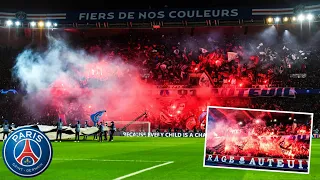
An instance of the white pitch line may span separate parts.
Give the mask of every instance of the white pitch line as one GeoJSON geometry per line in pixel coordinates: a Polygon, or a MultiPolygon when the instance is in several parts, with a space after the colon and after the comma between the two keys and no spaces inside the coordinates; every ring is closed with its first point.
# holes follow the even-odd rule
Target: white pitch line
{"type": "MultiPolygon", "coordinates": [[[[127,160],[123,159],[125,160],[108,159],[70,159],[56,158],[51,159],[54,161],[89,161],[106,162],[133,162],[150,163],[160,163],[169,162],[167,161],[157,161],[141,160],[127,160]]],[[[2,158],[1,156],[0,159],[2,158]]]]}
{"type": "Polygon", "coordinates": [[[150,163],[158,163],[169,162],[167,161],[157,161],[141,160],[130,160],[122,159],[124,160],[108,159],[69,159],[57,158],[53,158],[53,160],[62,161],[91,161],[106,162],[135,162],[150,163]]]}
{"type": "MultiPolygon", "coordinates": [[[[116,160],[108,159],[110,160],[102,159],[65,159],[53,158],[53,160],[60,161],[90,161],[107,162],[138,162],[153,163],[166,162],[158,165],[157,165],[144,169],[128,174],[124,176],[119,177],[113,180],[120,180],[136,175],[153,169],[170,164],[174,163],[174,161],[168,161],[170,162],[164,161],[156,161],[138,160],[116,160]]],[[[0,159],[2,158],[1,156],[0,159]]]]}
{"type": "Polygon", "coordinates": [[[128,174],[124,176],[119,177],[113,180],[120,180],[136,175],[150,170],[163,166],[174,163],[175,162],[171,161],[169,162],[168,162],[157,165],[144,169],[128,174]]]}

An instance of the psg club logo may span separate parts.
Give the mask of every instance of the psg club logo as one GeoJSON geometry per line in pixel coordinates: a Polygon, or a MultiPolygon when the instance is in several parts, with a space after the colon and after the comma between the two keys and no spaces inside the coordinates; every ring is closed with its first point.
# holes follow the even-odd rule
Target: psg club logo
{"type": "Polygon", "coordinates": [[[25,12],[20,11],[16,13],[16,18],[20,20],[22,20],[26,19],[27,15],[25,12]]]}
{"type": "Polygon", "coordinates": [[[3,158],[6,165],[10,171],[19,176],[24,177],[33,177],[39,175],[47,169],[51,162],[52,158],[52,146],[50,141],[47,136],[37,129],[30,127],[21,128],[17,129],[9,135],[4,144],[3,149],[3,158]]]}

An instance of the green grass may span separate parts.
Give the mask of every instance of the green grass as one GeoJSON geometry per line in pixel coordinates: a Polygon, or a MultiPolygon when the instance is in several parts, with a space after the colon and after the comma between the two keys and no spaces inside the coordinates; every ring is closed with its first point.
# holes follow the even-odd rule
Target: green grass
{"type": "MultiPolygon", "coordinates": [[[[34,179],[53,180],[58,180],[67,179],[65,180],[113,179],[156,165],[163,163],[161,162],[152,162],[90,161],[87,159],[122,160],[166,161],[174,161],[174,163],[147,171],[128,178],[126,179],[149,179],[157,179],[161,180],[168,179],[192,179],[243,180],[313,180],[320,179],[320,139],[313,140],[311,166],[310,175],[282,173],[236,170],[227,169],[205,168],[202,167],[203,161],[203,150],[204,138],[146,138],[138,137],[134,138],[124,137],[115,137],[115,141],[111,143],[106,142],[100,143],[93,141],[89,141],[77,143],[71,141],[67,142],[57,143],[53,142],[53,147],[54,153],[52,162],[48,169],[42,174],[34,179]]],[[[0,180],[9,180],[22,179],[9,171],[2,161],[0,164],[0,180]]],[[[0,144],[2,149],[2,141],[0,144]]]]}

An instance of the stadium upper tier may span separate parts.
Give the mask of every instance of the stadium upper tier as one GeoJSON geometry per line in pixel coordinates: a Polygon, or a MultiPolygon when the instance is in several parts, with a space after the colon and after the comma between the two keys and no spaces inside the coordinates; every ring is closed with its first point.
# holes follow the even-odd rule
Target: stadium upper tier
{"type": "Polygon", "coordinates": [[[300,5],[295,7],[277,8],[216,8],[218,7],[206,8],[176,9],[171,9],[167,8],[161,9],[131,10],[88,11],[48,13],[46,12],[39,13],[31,12],[0,12],[0,27],[7,27],[34,28],[148,28],[175,27],[196,27],[225,26],[241,26],[276,24],[278,25],[282,24],[313,23],[319,22],[320,18],[320,4],[316,5],[300,5]]]}

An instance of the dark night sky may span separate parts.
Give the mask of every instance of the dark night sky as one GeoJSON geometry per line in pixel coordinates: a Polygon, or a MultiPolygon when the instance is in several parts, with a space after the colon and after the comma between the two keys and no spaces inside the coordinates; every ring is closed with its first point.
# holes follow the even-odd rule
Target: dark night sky
{"type": "Polygon", "coordinates": [[[101,10],[118,9],[122,10],[129,9],[147,9],[151,6],[153,8],[163,8],[166,4],[170,8],[195,8],[218,7],[269,7],[293,7],[300,4],[305,3],[320,4],[319,0],[241,0],[182,0],[155,0],[151,1],[143,0],[99,0],[56,0],[2,0],[0,10],[3,11],[24,11],[29,12],[27,11],[35,12],[33,11],[42,12],[56,12],[58,11],[63,12],[67,11],[88,10],[101,10]]]}

